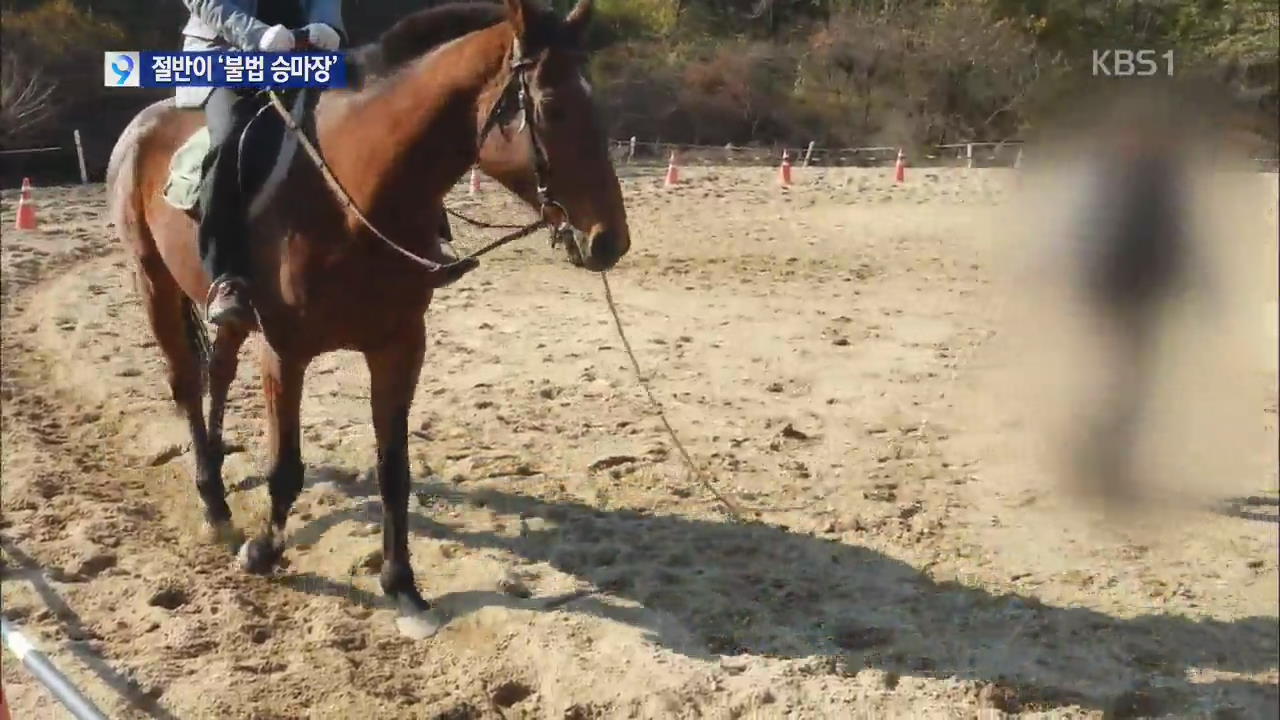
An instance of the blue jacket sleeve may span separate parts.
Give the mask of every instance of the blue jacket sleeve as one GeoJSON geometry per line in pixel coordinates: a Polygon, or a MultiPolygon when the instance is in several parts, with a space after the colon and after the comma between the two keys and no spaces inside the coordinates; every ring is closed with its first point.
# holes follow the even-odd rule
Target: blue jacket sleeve
{"type": "MultiPolygon", "coordinates": [[[[249,13],[224,0],[183,0],[184,4],[192,14],[217,32],[223,40],[243,50],[256,50],[261,37],[269,27],[249,13]]],[[[337,5],[340,0],[333,0],[333,4],[337,5]]]]}

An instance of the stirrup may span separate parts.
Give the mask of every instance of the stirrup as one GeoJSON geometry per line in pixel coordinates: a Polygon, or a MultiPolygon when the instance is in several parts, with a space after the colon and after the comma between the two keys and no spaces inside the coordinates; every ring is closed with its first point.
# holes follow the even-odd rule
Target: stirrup
{"type": "MultiPolygon", "coordinates": [[[[238,286],[241,291],[248,291],[248,283],[244,279],[228,275],[223,275],[211,282],[205,300],[203,318],[206,323],[212,323],[212,318],[210,314],[210,308],[219,288],[225,285],[233,285],[238,286]]],[[[256,314],[256,311],[250,306],[247,310],[256,314]]]]}

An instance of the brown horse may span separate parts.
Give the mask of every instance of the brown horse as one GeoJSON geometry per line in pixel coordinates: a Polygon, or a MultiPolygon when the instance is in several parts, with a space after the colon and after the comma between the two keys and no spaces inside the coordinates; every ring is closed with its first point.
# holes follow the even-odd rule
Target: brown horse
{"type": "MultiPolygon", "coordinates": [[[[629,249],[630,239],[621,192],[583,77],[581,39],[591,13],[590,0],[582,0],[563,21],[523,0],[505,0],[505,17],[480,29],[462,23],[453,30],[456,37],[420,55],[396,58],[389,72],[365,78],[356,88],[323,92],[316,107],[314,136],[328,167],[372,226],[419,257],[440,257],[439,220],[444,195],[477,159],[482,144],[502,161],[493,174],[526,198],[566,219],[579,234],[583,267],[600,272],[613,266],[629,249]],[[526,151],[520,164],[511,160],[517,135],[526,151]]],[[[380,491],[384,506],[382,589],[400,610],[401,631],[420,637],[437,626],[415,584],[407,544],[407,505],[410,481],[407,453],[407,415],[425,354],[424,312],[446,273],[412,263],[384,244],[338,198],[317,167],[300,153],[267,209],[253,222],[254,302],[262,335],[261,372],[268,419],[270,515],[260,533],[240,546],[241,563],[252,572],[270,572],[282,555],[286,517],[303,484],[299,413],[305,369],[315,356],[344,348],[362,352],[369,367],[380,491]]],[[[198,259],[194,218],[169,206],[161,196],[172,154],[201,123],[201,114],[158,103],[138,114],[115,145],[108,174],[109,202],[118,234],[135,256],[138,286],[156,338],[167,360],[173,399],[188,421],[196,464],[196,485],[215,534],[238,544],[221,475],[223,413],[244,336],[220,329],[210,349],[203,346],[204,330],[194,309],[211,282],[198,259]],[[203,415],[202,351],[207,352],[210,405],[207,427],[203,415]]],[[[434,22],[447,25],[454,15],[441,11],[434,22]]]]}

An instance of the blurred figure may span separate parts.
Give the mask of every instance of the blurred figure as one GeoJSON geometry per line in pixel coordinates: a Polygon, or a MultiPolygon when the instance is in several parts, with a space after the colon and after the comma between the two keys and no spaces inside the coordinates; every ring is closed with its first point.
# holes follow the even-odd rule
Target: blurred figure
{"type": "Polygon", "coordinates": [[[1194,276],[1188,212],[1192,204],[1177,132],[1150,107],[1131,107],[1114,115],[1110,128],[1102,128],[1095,156],[1089,159],[1090,185],[1078,232],[1077,247],[1082,254],[1080,285],[1099,334],[1106,371],[1100,381],[1099,404],[1083,417],[1074,452],[1076,481],[1091,495],[1110,501],[1130,500],[1134,490],[1132,453],[1149,391],[1162,308],[1204,276],[1194,276]]]}
{"type": "Polygon", "coordinates": [[[1114,509],[1173,499],[1171,483],[1242,481],[1242,456],[1260,451],[1251,439],[1259,400],[1236,365],[1246,344],[1260,338],[1255,324],[1243,346],[1234,325],[1263,306],[1247,296],[1257,277],[1245,277],[1269,257],[1253,226],[1237,220],[1241,210],[1257,216],[1256,196],[1240,190],[1256,180],[1256,173],[1224,173],[1221,99],[1194,89],[1129,84],[1115,94],[1073,99],[1072,108],[1032,151],[1040,167],[1031,169],[1033,191],[1027,200],[1021,252],[1031,251],[1037,271],[1017,296],[1030,304],[1019,338],[1042,359],[1027,361],[1038,400],[1060,409],[1032,408],[1035,413],[1066,411],[1048,434],[1071,488],[1114,509]],[[1143,480],[1162,481],[1158,495],[1141,491],[1143,480]]]}

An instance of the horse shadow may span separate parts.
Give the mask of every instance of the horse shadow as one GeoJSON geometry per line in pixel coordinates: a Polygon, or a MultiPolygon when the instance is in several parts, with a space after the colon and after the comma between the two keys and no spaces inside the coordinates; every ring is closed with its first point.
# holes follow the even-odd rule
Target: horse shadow
{"type": "MultiPolygon", "coordinates": [[[[527,576],[536,577],[542,563],[577,578],[586,589],[552,597],[521,597],[497,590],[471,590],[431,598],[448,621],[486,607],[585,613],[637,627],[655,644],[690,657],[711,660],[744,654],[807,660],[805,671],[850,676],[864,669],[882,669],[893,684],[903,676],[955,678],[999,685],[1012,700],[1009,709],[1046,709],[1074,704],[1119,716],[1215,712],[1274,706],[1280,701],[1276,686],[1238,676],[1275,672],[1280,641],[1276,617],[1263,616],[1224,620],[1158,612],[1123,618],[1083,607],[1052,606],[1029,594],[993,592],[958,581],[939,580],[878,550],[757,522],[718,522],[622,509],[604,510],[574,501],[553,501],[487,488],[473,491],[431,479],[413,483],[423,509],[411,510],[410,529],[415,536],[455,542],[472,549],[502,550],[520,559],[527,576]],[[518,518],[519,526],[471,533],[439,522],[429,515],[465,504],[518,518]]],[[[359,505],[313,518],[294,531],[292,541],[303,548],[344,522],[381,522],[381,504],[371,475],[340,485],[359,505]]],[[[295,573],[280,581],[311,594],[336,596],[378,607],[382,598],[340,580],[295,573]]],[[[430,597],[431,577],[420,572],[419,582],[430,597]]]]}
{"type": "MultiPolygon", "coordinates": [[[[179,720],[160,704],[158,690],[150,692],[141,687],[131,676],[132,672],[127,668],[121,671],[86,642],[72,639],[62,644],[65,649],[118,695],[128,707],[158,720],[179,720]]],[[[87,627],[82,619],[67,603],[55,588],[51,586],[40,564],[7,539],[3,544],[4,552],[14,559],[21,572],[6,571],[6,581],[28,581],[46,606],[58,620],[62,628],[61,636],[69,638],[92,638],[93,634],[87,627]]],[[[10,612],[5,615],[16,622],[21,620],[10,612]]]]}

